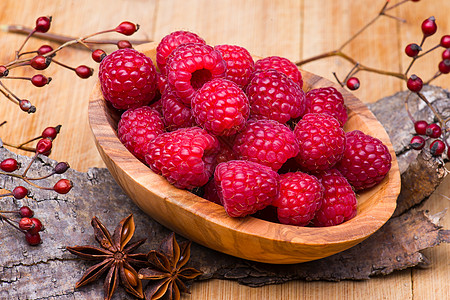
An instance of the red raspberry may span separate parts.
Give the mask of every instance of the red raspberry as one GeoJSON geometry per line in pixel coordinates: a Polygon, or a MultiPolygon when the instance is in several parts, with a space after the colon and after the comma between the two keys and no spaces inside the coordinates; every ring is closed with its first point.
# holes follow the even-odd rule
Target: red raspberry
{"type": "Polygon", "coordinates": [[[204,191],[203,198],[208,200],[212,202],[217,204],[222,205],[214,180],[210,180],[204,187],[204,191]]]}
{"type": "Polygon", "coordinates": [[[244,92],[239,87],[236,83],[225,79],[218,78],[205,83],[197,92],[192,100],[192,112],[197,123],[206,130],[217,136],[227,136],[234,135],[244,127],[250,113],[250,107],[248,99],[244,92]]]}
{"type": "Polygon", "coordinates": [[[278,220],[283,224],[288,224],[300,226],[306,226],[314,217],[317,210],[321,207],[324,193],[324,188],[320,183],[316,177],[300,172],[296,172],[292,173],[287,173],[280,176],[280,180],[279,197],[271,204],[277,207],[278,220]]]}
{"type": "Polygon", "coordinates": [[[273,69],[285,74],[290,78],[302,88],[303,86],[303,82],[301,73],[298,69],[296,65],[292,62],[289,59],[277,56],[270,56],[256,61],[255,66],[256,71],[264,70],[273,69]]]}
{"type": "Polygon", "coordinates": [[[325,87],[327,88],[322,88],[310,90],[306,95],[306,104],[305,113],[327,113],[331,115],[337,119],[342,128],[346,122],[348,117],[347,114],[346,107],[344,104],[344,99],[342,95],[339,91],[332,87],[325,87]]]}
{"type": "Polygon", "coordinates": [[[357,130],[346,133],[346,143],[344,155],[343,159],[335,166],[356,190],[368,188],[373,186],[380,182],[384,178],[391,168],[391,156],[387,147],[378,139],[365,134],[357,130]]]}
{"type": "Polygon", "coordinates": [[[308,113],[296,125],[294,132],[299,144],[299,153],[295,158],[303,170],[313,172],[323,171],[331,168],[342,158],[345,148],[345,133],[336,119],[328,114],[322,114],[308,113]]]}
{"type": "Polygon", "coordinates": [[[279,181],[279,175],[268,167],[249,161],[235,160],[219,164],[216,168],[214,174],[214,178],[219,196],[228,215],[232,217],[243,217],[254,213],[262,209],[271,204],[278,194],[279,181]]]}
{"type": "Polygon", "coordinates": [[[219,52],[215,50],[209,45],[188,43],[178,46],[172,53],[167,62],[166,68],[168,84],[182,101],[190,107],[191,101],[196,91],[202,87],[204,83],[216,78],[224,78],[226,75],[226,63],[219,52]]]}
{"type": "Polygon", "coordinates": [[[145,155],[147,151],[148,144],[160,134],[164,132],[164,125],[160,114],[155,110],[147,106],[143,106],[135,109],[130,109],[123,113],[118,124],[118,136],[120,140],[131,153],[136,156],[139,160],[144,161],[145,155]]]}
{"type": "Polygon", "coordinates": [[[150,143],[147,154],[145,157],[147,164],[151,167],[153,171],[165,177],[170,183],[179,188],[188,189],[205,185],[213,173],[213,164],[217,153],[219,149],[219,144],[216,138],[199,127],[192,127],[188,128],[182,128],[175,131],[161,134],[150,143]]]}
{"type": "Polygon", "coordinates": [[[162,95],[166,89],[167,85],[167,76],[160,73],[157,73],[157,86],[160,93],[162,95]]]}
{"type": "Polygon", "coordinates": [[[225,162],[232,160],[238,160],[239,158],[238,154],[233,150],[233,148],[234,140],[236,136],[230,137],[226,137],[222,136],[218,138],[220,146],[220,149],[218,154],[216,157],[216,165],[220,163],[225,162]]]}
{"type": "Polygon", "coordinates": [[[253,59],[249,52],[244,48],[239,46],[231,45],[219,45],[214,47],[214,49],[219,51],[227,64],[227,72],[226,79],[230,80],[238,84],[241,88],[245,87],[248,83],[253,72],[255,68],[253,59]]]}
{"type": "Polygon", "coordinates": [[[167,131],[172,131],[180,128],[191,127],[197,125],[191,111],[191,108],[187,107],[177,96],[169,87],[163,94],[161,99],[162,103],[162,108],[165,126],[167,131]]]}
{"type": "Polygon", "coordinates": [[[159,99],[158,99],[150,104],[149,107],[155,110],[162,116],[163,114],[163,107],[161,98],[159,99]]]}
{"type": "Polygon", "coordinates": [[[251,115],[261,115],[277,121],[284,124],[292,118],[297,118],[303,114],[305,107],[305,95],[301,88],[296,84],[287,76],[287,75],[272,69],[256,72],[252,78],[246,90],[251,106],[251,115]]]}
{"type": "Polygon", "coordinates": [[[110,102],[117,109],[125,110],[131,108],[135,108],[149,104],[154,97],[157,89],[156,80],[156,70],[151,59],[136,50],[127,48],[117,50],[104,58],[100,64],[99,71],[99,77],[103,94],[106,100],[110,102]]]}
{"type": "Polygon", "coordinates": [[[192,43],[207,44],[204,40],[196,34],[191,32],[185,31],[176,31],[171,33],[164,37],[158,45],[156,51],[157,51],[156,58],[157,65],[163,75],[166,73],[165,67],[166,68],[167,59],[175,48],[182,44],[188,43],[192,43]]]}
{"type": "Polygon", "coordinates": [[[325,189],[324,196],[321,208],[316,213],[316,215],[313,221],[314,226],[320,227],[337,225],[356,216],[357,210],[357,200],[352,188],[345,178],[337,169],[331,169],[317,175],[317,177],[325,189]]]}
{"type": "Polygon", "coordinates": [[[239,155],[240,159],[256,162],[269,167],[276,171],[290,158],[296,156],[299,150],[298,143],[293,132],[286,126],[278,122],[271,120],[250,120],[247,124],[243,131],[238,134],[234,143],[233,150],[239,155]]]}

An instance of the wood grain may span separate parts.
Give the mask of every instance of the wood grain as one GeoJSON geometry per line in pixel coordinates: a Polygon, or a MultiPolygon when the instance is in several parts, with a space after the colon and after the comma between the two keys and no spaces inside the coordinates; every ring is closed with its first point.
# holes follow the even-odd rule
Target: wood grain
{"type": "MultiPolygon", "coordinates": [[[[224,253],[246,259],[276,264],[305,262],[325,257],[344,250],[362,241],[378,229],[391,217],[396,205],[396,200],[400,190],[400,176],[394,151],[387,134],[382,126],[364,104],[351,94],[324,78],[303,71],[304,90],[330,86],[335,86],[343,93],[349,117],[344,129],[348,131],[358,129],[382,140],[390,150],[393,158],[391,170],[385,180],[372,189],[358,193],[358,213],[356,217],[338,226],[319,228],[299,227],[272,223],[250,217],[242,219],[230,218],[221,207],[186,191],[177,189],[169,184],[165,179],[154,173],[146,166],[128,152],[118,139],[115,129],[117,128],[117,113],[103,98],[98,84],[93,91],[89,105],[89,119],[92,131],[96,139],[96,145],[112,175],[138,206],[160,223],[195,242],[224,253]]],[[[142,45],[137,48],[155,61],[157,42],[142,45]]]]}
{"type": "MultiPolygon", "coordinates": [[[[33,26],[35,18],[41,15],[53,15],[53,26],[50,32],[78,36],[111,26],[125,19],[138,22],[142,27],[135,38],[152,38],[157,40],[174,29],[185,29],[207,34],[206,40],[216,43],[235,43],[248,48],[251,52],[261,56],[282,55],[294,60],[334,49],[341,42],[349,37],[349,33],[363,25],[384,4],[382,0],[347,1],[343,0],[297,1],[225,1],[166,1],[50,0],[44,1],[22,0],[2,0],[0,4],[0,23],[33,26]]],[[[6,100],[0,99],[0,119],[9,121],[7,125],[0,128],[1,139],[19,142],[38,135],[47,125],[63,124],[61,136],[55,143],[52,158],[58,160],[67,160],[76,170],[85,171],[90,167],[105,166],[92,139],[87,119],[87,104],[95,79],[83,81],[64,69],[52,67],[43,73],[53,76],[55,81],[50,85],[39,89],[23,83],[11,83],[10,87],[23,97],[28,97],[38,105],[38,113],[34,116],[22,114],[6,100]]],[[[183,299],[238,299],[244,296],[249,299],[412,299],[414,294],[416,299],[448,299],[450,265],[441,262],[449,261],[450,245],[442,245],[427,252],[433,263],[433,268],[428,270],[417,270],[411,277],[411,271],[399,272],[393,275],[361,282],[344,282],[338,283],[316,282],[312,283],[299,281],[256,289],[240,286],[235,282],[217,281],[193,285],[193,294],[183,299]]],[[[449,4],[447,0],[423,0],[405,5],[391,12],[409,21],[405,24],[389,25],[378,25],[386,31],[381,42],[379,28],[364,38],[366,49],[370,48],[374,56],[387,60],[391,70],[403,70],[407,61],[402,51],[406,44],[417,40],[419,27],[422,20],[432,15],[438,18],[438,35],[450,33],[449,4]]],[[[403,83],[395,79],[369,74],[356,95],[364,102],[372,102],[386,95],[404,89],[403,83]]],[[[335,71],[342,75],[347,69],[347,63],[336,59],[305,65],[305,69],[333,80],[331,72],[335,71]]],[[[13,52],[24,38],[19,35],[0,33],[3,48],[0,57],[2,63],[9,61],[13,52]]],[[[449,181],[426,204],[433,213],[448,207],[449,202],[442,195],[450,197],[449,181]]],[[[93,66],[86,52],[79,50],[69,50],[61,53],[60,59],[74,64],[83,63],[93,66]]],[[[434,59],[428,64],[421,65],[419,71],[433,75],[437,63],[434,59]]],[[[436,83],[449,89],[448,76],[439,78],[436,83]]],[[[349,45],[349,52],[359,48],[365,59],[364,50],[358,47],[358,42],[349,45]]],[[[446,227],[450,227],[450,218],[446,217],[443,223],[446,227]]],[[[30,43],[37,47],[41,42],[30,43]]],[[[23,73],[35,74],[24,69],[23,73]]]]}

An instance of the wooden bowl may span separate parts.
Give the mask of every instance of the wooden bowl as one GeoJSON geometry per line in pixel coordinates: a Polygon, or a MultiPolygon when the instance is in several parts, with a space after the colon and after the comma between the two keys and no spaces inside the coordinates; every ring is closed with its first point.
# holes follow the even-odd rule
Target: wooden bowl
{"type": "MultiPolygon", "coordinates": [[[[347,249],[359,243],[375,232],[390,218],[396,207],[396,200],[400,190],[400,176],[395,154],[387,134],[382,126],[364,104],[350,93],[328,80],[302,70],[305,91],[318,87],[334,86],[343,94],[348,108],[349,118],[344,131],[357,129],[380,139],[389,149],[392,156],[392,168],[384,180],[376,186],[364,192],[358,192],[358,211],[356,217],[340,225],[320,228],[305,227],[277,224],[251,217],[241,218],[232,218],[227,215],[222,207],[197,196],[185,190],[177,189],[166,181],[163,177],[152,172],[149,168],[134,157],[120,142],[116,133],[117,125],[120,115],[104,101],[98,82],[92,93],[89,104],[89,115],[90,125],[99,151],[109,170],[117,182],[140,208],[159,223],[193,241],[215,250],[241,258],[267,263],[280,264],[299,263],[323,258],[347,249]]],[[[157,43],[148,43],[137,48],[155,61],[157,43]]]]}

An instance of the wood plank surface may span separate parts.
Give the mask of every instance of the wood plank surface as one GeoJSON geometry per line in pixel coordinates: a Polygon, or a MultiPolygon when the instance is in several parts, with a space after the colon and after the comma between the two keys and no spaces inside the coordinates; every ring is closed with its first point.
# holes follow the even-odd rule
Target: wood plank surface
{"type": "MultiPolygon", "coordinates": [[[[228,43],[244,46],[252,53],[259,56],[278,55],[294,60],[305,58],[336,48],[373,17],[385,3],[381,0],[364,0],[360,1],[332,0],[307,1],[303,0],[264,1],[252,0],[211,1],[205,0],[148,0],[111,1],[101,0],[50,0],[44,1],[22,0],[1,0],[0,5],[0,24],[19,24],[33,27],[36,18],[42,15],[53,15],[51,32],[75,37],[116,26],[123,20],[129,20],[141,24],[141,29],[133,38],[145,38],[157,40],[173,30],[184,29],[196,32],[212,44],[228,43]]],[[[26,82],[10,81],[4,83],[20,96],[29,99],[39,108],[35,115],[27,115],[20,112],[17,107],[5,99],[0,99],[0,122],[6,120],[7,124],[0,128],[0,137],[5,141],[17,143],[38,135],[46,126],[63,125],[61,135],[55,142],[52,159],[68,161],[76,170],[85,171],[90,167],[104,167],[103,163],[95,147],[87,120],[87,104],[95,79],[81,80],[74,73],[56,66],[52,66],[41,73],[54,78],[51,84],[39,89],[26,82]]],[[[442,245],[426,253],[432,262],[432,268],[425,270],[407,270],[384,277],[358,282],[347,281],[338,283],[297,281],[255,289],[241,286],[234,282],[214,280],[193,285],[191,294],[182,299],[449,299],[449,255],[450,245],[442,245]]],[[[408,20],[407,24],[401,24],[392,19],[384,18],[344,49],[358,61],[370,66],[395,71],[403,70],[409,61],[402,52],[406,44],[420,40],[420,23],[433,14],[437,18],[438,34],[425,43],[426,48],[438,42],[441,35],[450,33],[450,2],[446,0],[425,0],[415,3],[407,3],[390,13],[408,20]]],[[[396,79],[367,73],[360,73],[362,85],[356,95],[365,102],[372,102],[382,97],[404,89],[404,83],[396,79]]],[[[305,69],[333,80],[331,72],[335,71],[341,79],[352,66],[347,62],[333,57],[326,60],[305,65],[305,69]]],[[[1,64],[10,61],[24,37],[20,35],[0,32],[2,50],[0,54],[1,64]]],[[[67,49],[58,54],[57,59],[73,66],[84,64],[95,66],[86,50],[67,49]]],[[[449,178],[428,201],[425,207],[435,213],[449,206],[449,178]]],[[[435,72],[440,53],[436,51],[412,70],[426,78],[435,72]]],[[[19,68],[10,73],[18,76],[36,74],[28,68],[19,68]]],[[[449,75],[437,79],[434,83],[450,89],[449,75]]],[[[44,42],[33,40],[26,49],[36,48],[44,42]]],[[[449,216],[443,219],[443,226],[450,227],[449,216]]],[[[119,35],[107,35],[120,39],[119,35]]]]}

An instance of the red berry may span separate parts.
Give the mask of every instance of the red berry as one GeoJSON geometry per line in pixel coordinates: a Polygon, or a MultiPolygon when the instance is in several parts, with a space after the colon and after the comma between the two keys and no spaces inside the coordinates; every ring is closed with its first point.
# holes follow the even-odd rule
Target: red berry
{"type": "Polygon", "coordinates": [[[277,56],[270,56],[256,61],[255,66],[255,71],[260,71],[264,70],[273,69],[278,71],[286,75],[301,87],[302,89],[303,85],[303,81],[301,73],[298,69],[296,65],[292,62],[289,59],[277,56]]]}
{"type": "Polygon", "coordinates": [[[304,226],[308,225],[315,215],[317,210],[321,208],[324,194],[324,188],[320,183],[316,177],[300,172],[293,173],[287,173],[280,176],[280,185],[278,197],[273,201],[272,205],[277,207],[278,220],[283,224],[288,224],[300,226],[304,226]]]}
{"type": "Polygon", "coordinates": [[[11,158],[7,158],[0,163],[0,169],[6,172],[13,172],[18,169],[20,168],[20,164],[18,163],[16,159],[11,158]]]}
{"type": "Polygon", "coordinates": [[[125,40],[121,40],[117,42],[117,45],[118,49],[131,48],[132,48],[132,44],[129,41],[125,40]]]}
{"type": "Polygon", "coordinates": [[[99,63],[107,56],[104,50],[100,49],[97,49],[92,52],[92,57],[95,62],[99,63]]]}
{"type": "Polygon", "coordinates": [[[178,98],[175,92],[174,92],[169,88],[164,91],[161,98],[162,111],[167,132],[168,131],[172,131],[180,128],[191,127],[196,125],[196,123],[190,108],[183,103],[181,99],[178,98]]]}
{"type": "Polygon", "coordinates": [[[239,86],[234,82],[224,79],[218,78],[205,83],[197,92],[191,102],[192,108],[192,112],[195,118],[197,124],[209,132],[217,136],[231,136],[242,130],[250,114],[250,106],[248,98],[239,86]]]}
{"type": "Polygon", "coordinates": [[[39,17],[36,21],[36,25],[35,30],[38,32],[44,33],[48,31],[49,30],[52,19],[52,17],[42,16],[43,17],[39,17]]]}
{"type": "Polygon", "coordinates": [[[27,230],[29,233],[34,234],[38,233],[39,231],[43,231],[44,229],[44,228],[40,220],[36,218],[31,218],[31,220],[34,225],[35,226],[27,230]]]}
{"type": "Polygon", "coordinates": [[[442,154],[445,150],[445,146],[446,147],[444,142],[440,140],[434,140],[430,145],[430,151],[433,156],[438,156],[442,154]]]}
{"type": "Polygon", "coordinates": [[[305,113],[327,113],[336,118],[339,122],[342,128],[348,119],[347,111],[342,94],[338,90],[333,87],[324,87],[326,88],[313,89],[306,93],[306,104],[305,113]]]}
{"type": "Polygon", "coordinates": [[[428,126],[428,124],[427,122],[423,120],[419,120],[414,123],[414,127],[417,134],[424,135],[426,135],[426,130],[428,126]]]}
{"type": "Polygon", "coordinates": [[[42,139],[43,138],[51,139],[51,140],[55,139],[57,135],[58,135],[60,131],[61,125],[59,125],[55,127],[48,127],[44,129],[41,135],[42,135],[42,139]]]}
{"type": "Polygon", "coordinates": [[[442,36],[442,37],[440,41],[440,46],[444,47],[445,48],[450,48],[450,35],[446,35],[442,36]]]}
{"type": "Polygon", "coordinates": [[[139,52],[133,49],[119,49],[104,58],[99,67],[99,77],[103,94],[106,100],[110,102],[117,109],[125,110],[131,108],[136,108],[148,104],[154,99],[157,88],[156,83],[156,70],[150,58],[139,52]]]}
{"type": "Polygon", "coordinates": [[[220,52],[223,58],[227,64],[227,70],[226,79],[230,80],[238,84],[241,88],[245,87],[248,83],[253,72],[254,72],[255,66],[253,59],[249,52],[244,48],[239,46],[231,45],[219,45],[214,47],[214,49],[220,52]]]}
{"type": "Polygon", "coordinates": [[[213,172],[214,161],[219,149],[219,144],[216,138],[199,127],[191,127],[189,128],[182,128],[175,131],[163,133],[156,137],[149,146],[148,153],[145,157],[146,162],[151,168],[155,172],[165,177],[170,183],[179,188],[190,189],[205,185],[208,181],[213,172]]]}
{"type": "Polygon", "coordinates": [[[175,31],[164,37],[158,45],[156,50],[157,52],[156,57],[157,65],[162,74],[166,74],[166,68],[167,60],[169,56],[179,45],[189,43],[194,43],[207,44],[204,40],[196,34],[191,32],[185,31],[175,31]]]}
{"type": "Polygon", "coordinates": [[[191,101],[197,90],[201,88],[206,82],[216,78],[224,78],[226,75],[226,63],[223,59],[219,51],[214,50],[211,46],[202,44],[187,43],[179,46],[172,52],[166,66],[166,72],[169,86],[186,105],[191,106],[191,101]]]}
{"type": "Polygon", "coordinates": [[[26,241],[27,241],[29,245],[34,246],[39,245],[42,241],[39,233],[32,234],[28,232],[25,235],[26,241]]]}
{"type": "Polygon", "coordinates": [[[0,78],[3,77],[7,76],[9,73],[9,71],[5,66],[1,65],[0,68],[0,78]]]}
{"type": "Polygon", "coordinates": [[[18,225],[21,230],[27,231],[35,227],[35,225],[31,218],[25,217],[23,217],[19,222],[19,224],[18,225]]]}
{"type": "Polygon", "coordinates": [[[387,147],[378,139],[369,135],[367,135],[360,131],[356,130],[346,133],[346,142],[344,156],[340,162],[335,166],[340,172],[356,190],[359,190],[369,188],[380,182],[388,173],[391,167],[392,158],[387,147]]]}
{"type": "Polygon", "coordinates": [[[12,192],[13,196],[17,199],[22,199],[28,195],[28,189],[22,186],[18,186],[14,188],[12,192]]]}
{"type": "Polygon", "coordinates": [[[139,25],[126,21],[120,23],[115,29],[116,32],[126,35],[131,35],[136,32],[139,28],[139,25]]]}
{"type": "Polygon", "coordinates": [[[33,113],[36,112],[36,107],[32,105],[30,101],[25,99],[23,99],[19,101],[19,105],[21,109],[22,110],[29,113],[33,113]]]}
{"type": "Polygon", "coordinates": [[[441,61],[438,66],[440,72],[444,74],[446,74],[450,73],[450,59],[446,59],[442,61],[441,61]]]}
{"type": "Polygon", "coordinates": [[[299,144],[299,153],[295,158],[303,170],[312,172],[316,172],[326,170],[334,166],[343,156],[345,148],[345,133],[336,119],[328,114],[323,114],[309,113],[304,116],[297,124],[294,130],[295,135],[299,144]]]}
{"type": "Polygon", "coordinates": [[[414,43],[413,43],[406,45],[405,51],[406,55],[410,57],[414,57],[417,56],[422,49],[420,46],[414,43]]]}
{"type": "Polygon", "coordinates": [[[51,151],[52,147],[52,142],[50,139],[46,138],[42,138],[37,144],[36,149],[36,153],[43,154],[48,153],[51,151]]]}
{"type": "Polygon", "coordinates": [[[423,85],[423,82],[421,78],[413,74],[414,75],[411,75],[407,82],[407,86],[410,91],[414,92],[418,92],[422,89],[423,85]]]}
{"type": "Polygon", "coordinates": [[[240,160],[235,160],[221,163],[217,166],[214,173],[215,184],[220,198],[228,215],[232,217],[243,217],[254,213],[270,205],[277,196],[279,187],[279,175],[270,168],[253,162],[240,160]]]}
{"type": "Polygon", "coordinates": [[[135,109],[130,109],[123,113],[118,124],[118,136],[120,140],[131,153],[136,156],[139,160],[144,161],[148,148],[148,144],[160,134],[164,132],[164,126],[161,115],[155,110],[147,106],[143,106],[135,109]]]}
{"type": "Polygon", "coordinates": [[[35,69],[39,70],[43,70],[47,68],[49,65],[51,61],[51,58],[49,57],[45,57],[42,55],[37,55],[30,61],[30,65],[35,69]]]}
{"type": "Polygon", "coordinates": [[[241,159],[255,162],[269,167],[277,172],[288,159],[296,156],[300,150],[294,134],[289,127],[273,120],[250,120],[242,131],[237,135],[234,143],[233,150],[238,156],[241,159]]]}
{"type": "Polygon", "coordinates": [[[204,191],[203,198],[208,200],[219,205],[222,205],[214,180],[210,180],[204,187],[204,191]]]}
{"type": "Polygon", "coordinates": [[[427,37],[433,35],[437,30],[437,26],[435,22],[435,18],[433,16],[429,18],[425,20],[424,20],[421,26],[422,31],[424,36],[427,37]]]}
{"type": "Polygon", "coordinates": [[[85,79],[88,78],[93,75],[94,70],[85,65],[79,65],[75,70],[76,74],[81,78],[85,79]]]}
{"type": "Polygon", "coordinates": [[[41,45],[37,51],[38,54],[40,55],[44,55],[54,50],[53,49],[51,46],[47,45],[42,45],[42,47],[41,45]]]}
{"type": "Polygon", "coordinates": [[[337,169],[331,169],[317,175],[317,177],[325,190],[322,205],[317,212],[313,222],[314,226],[332,226],[340,224],[354,217],[357,212],[357,200],[352,188],[345,178],[337,169]]]}
{"type": "Polygon", "coordinates": [[[305,94],[298,84],[294,83],[287,75],[273,69],[256,72],[250,81],[246,89],[251,109],[251,116],[262,116],[277,121],[284,124],[292,118],[296,118],[300,116],[304,113],[306,100],[305,99],[305,94]]]}
{"type": "Polygon", "coordinates": [[[354,77],[351,77],[347,80],[346,85],[350,90],[357,90],[360,86],[360,82],[358,78],[354,77]]]}
{"type": "Polygon", "coordinates": [[[53,190],[56,192],[60,194],[66,194],[72,189],[73,185],[73,184],[70,180],[66,179],[61,179],[54,185],[53,190]]]}
{"type": "Polygon", "coordinates": [[[442,52],[442,59],[445,60],[450,59],[450,48],[447,49],[442,52]]]}
{"type": "Polygon", "coordinates": [[[433,138],[437,138],[441,136],[442,131],[441,127],[437,124],[436,123],[432,123],[427,126],[425,134],[430,137],[433,138]]]}
{"type": "Polygon", "coordinates": [[[19,209],[19,213],[21,217],[23,217],[32,218],[34,214],[33,210],[32,210],[27,206],[23,206],[19,209]]]}
{"type": "Polygon", "coordinates": [[[417,150],[421,150],[425,145],[425,139],[423,137],[419,136],[414,136],[411,140],[409,145],[410,145],[411,148],[417,150]]]}
{"type": "Polygon", "coordinates": [[[32,84],[37,87],[41,87],[47,84],[51,81],[51,77],[48,78],[41,74],[36,74],[38,75],[34,75],[31,79],[32,84]]]}
{"type": "Polygon", "coordinates": [[[66,162],[59,162],[54,168],[54,172],[57,174],[62,174],[66,172],[70,167],[68,163],[66,162]]]}

